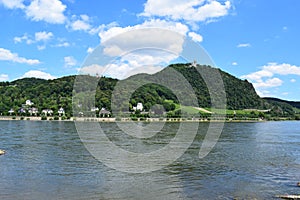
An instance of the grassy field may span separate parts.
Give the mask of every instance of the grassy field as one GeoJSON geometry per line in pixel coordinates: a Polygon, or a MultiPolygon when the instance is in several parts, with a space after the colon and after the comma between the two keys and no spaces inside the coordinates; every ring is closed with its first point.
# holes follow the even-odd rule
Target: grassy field
{"type": "MultiPolygon", "coordinates": [[[[262,112],[261,111],[255,110],[225,110],[225,113],[223,109],[218,109],[206,108],[202,108],[210,112],[217,114],[222,114],[226,113],[226,115],[234,115],[234,114],[238,116],[238,115],[242,116],[241,115],[245,116],[250,115],[258,115],[262,112]]],[[[189,115],[195,115],[200,113],[201,114],[205,114],[207,115],[208,113],[204,111],[198,110],[198,109],[191,106],[183,106],[174,103],[175,105],[176,107],[174,112],[181,110],[182,113],[186,113],[189,115]]],[[[172,101],[168,100],[166,100],[170,103],[173,103],[172,101]]],[[[298,109],[298,113],[300,110],[300,109],[298,109]]]]}

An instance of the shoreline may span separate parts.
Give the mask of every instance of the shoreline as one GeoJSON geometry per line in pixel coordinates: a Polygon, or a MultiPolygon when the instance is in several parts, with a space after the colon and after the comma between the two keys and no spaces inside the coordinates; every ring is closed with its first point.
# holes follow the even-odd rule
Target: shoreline
{"type": "MultiPolygon", "coordinates": [[[[169,123],[180,122],[194,122],[203,123],[216,122],[235,123],[242,122],[240,123],[247,122],[261,122],[276,121],[274,120],[252,119],[227,119],[223,120],[213,119],[213,120],[194,118],[196,119],[180,118],[150,118],[142,119],[142,121],[139,117],[137,120],[133,120],[130,118],[122,118],[118,119],[114,118],[107,118],[85,117],[71,117],[70,119],[66,119],[62,120],[60,117],[57,121],[57,119],[54,120],[54,117],[47,117],[47,120],[42,120],[42,118],[41,117],[23,116],[0,116],[0,121],[55,121],[76,122],[104,122],[108,123],[119,122],[165,122],[169,123]]],[[[277,121],[295,121],[293,120],[281,119],[277,121]]]]}

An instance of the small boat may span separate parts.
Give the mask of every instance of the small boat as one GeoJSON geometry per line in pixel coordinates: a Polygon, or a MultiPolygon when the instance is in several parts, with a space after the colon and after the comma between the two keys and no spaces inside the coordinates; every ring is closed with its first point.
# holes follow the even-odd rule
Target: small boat
{"type": "Polygon", "coordinates": [[[1,150],[0,148],[0,155],[4,155],[5,154],[5,150],[1,150]]]}
{"type": "Polygon", "coordinates": [[[300,195],[278,195],[276,196],[277,198],[286,199],[295,200],[300,199],[300,195]]]}

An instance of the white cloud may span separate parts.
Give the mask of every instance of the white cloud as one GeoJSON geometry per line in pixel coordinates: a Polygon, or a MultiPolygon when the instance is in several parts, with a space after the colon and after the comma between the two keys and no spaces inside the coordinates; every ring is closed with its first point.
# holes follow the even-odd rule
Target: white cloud
{"type": "Polygon", "coordinates": [[[48,23],[57,24],[64,24],[67,18],[64,14],[64,10],[65,11],[67,6],[62,3],[61,0],[33,0],[29,1],[29,5],[25,5],[23,0],[0,0],[0,4],[3,4],[6,8],[13,9],[19,8],[23,10],[28,18],[29,18],[34,21],[44,21],[48,23]]]}
{"type": "Polygon", "coordinates": [[[67,42],[63,42],[61,43],[57,43],[59,44],[54,45],[54,47],[69,47],[70,45],[71,44],[67,42]]]}
{"type": "Polygon", "coordinates": [[[87,66],[86,66],[79,69],[79,74],[97,75],[102,75],[105,69],[105,67],[95,64],[87,66]]]}
{"type": "Polygon", "coordinates": [[[18,54],[17,53],[13,53],[9,50],[2,48],[0,48],[0,60],[5,61],[10,61],[19,63],[32,65],[36,64],[40,64],[40,61],[36,59],[27,59],[23,57],[18,56],[18,54]]]}
{"type": "MultiPolygon", "coordinates": [[[[129,52],[136,49],[145,48],[149,48],[153,47],[173,52],[178,55],[182,51],[182,47],[184,40],[184,35],[186,35],[188,31],[188,27],[185,25],[178,22],[170,22],[162,20],[154,20],[146,21],[142,24],[134,26],[129,26],[124,28],[120,27],[114,27],[107,30],[99,33],[102,45],[105,46],[104,51],[106,55],[114,56],[118,56],[123,53],[129,52]],[[108,40],[113,37],[115,37],[111,40],[108,40]]],[[[168,60],[165,61],[168,62],[168,60]]]]}
{"type": "Polygon", "coordinates": [[[28,41],[26,42],[29,43],[27,42],[32,40],[29,40],[28,36],[27,35],[27,34],[22,35],[24,36],[18,37],[14,37],[14,42],[16,43],[20,43],[24,41],[28,41]]]}
{"type": "Polygon", "coordinates": [[[150,28],[151,29],[138,29],[133,31],[129,31],[119,35],[110,40],[105,41],[102,45],[104,46],[103,54],[111,56],[121,56],[121,63],[113,65],[109,67],[115,70],[110,71],[109,75],[113,77],[121,79],[127,77],[129,72],[132,74],[133,71],[140,72],[136,69],[142,69],[139,67],[150,66],[156,66],[162,63],[168,64],[179,56],[182,50],[184,41],[184,36],[180,34],[166,30],[150,28]]]}
{"type": "Polygon", "coordinates": [[[263,65],[262,70],[255,72],[241,77],[243,78],[259,82],[264,78],[266,77],[270,78],[277,74],[280,75],[296,75],[300,76],[300,66],[298,66],[287,64],[267,63],[269,64],[264,66],[263,65]]]}
{"type": "Polygon", "coordinates": [[[10,80],[9,79],[9,76],[6,74],[0,74],[0,80],[1,82],[6,81],[10,80]]]}
{"type": "Polygon", "coordinates": [[[78,65],[77,64],[76,58],[75,60],[72,56],[66,56],[68,57],[64,57],[65,66],[64,64],[64,66],[68,68],[71,67],[78,65]]]}
{"type": "Polygon", "coordinates": [[[111,22],[113,23],[106,24],[102,24],[97,27],[93,27],[87,32],[92,35],[96,34],[100,34],[99,33],[114,27],[117,27],[118,25],[118,23],[116,22],[111,22]]]}
{"type": "Polygon", "coordinates": [[[89,54],[93,52],[94,50],[94,48],[90,47],[87,49],[87,53],[89,53],[89,54]]]}
{"type": "Polygon", "coordinates": [[[242,48],[251,47],[251,44],[249,43],[242,43],[237,45],[238,48],[242,48]]]}
{"type": "Polygon", "coordinates": [[[48,73],[36,70],[31,70],[27,72],[20,78],[37,78],[49,80],[49,79],[53,79],[57,78],[48,73]]]}
{"type": "Polygon", "coordinates": [[[117,45],[108,45],[108,46],[104,48],[103,53],[104,55],[115,56],[119,56],[123,54],[125,52],[117,45]]]}
{"type": "Polygon", "coordinates": [[[270,71],[266,70],[260,70],[262,71],[258,71],[247,75],[242,76],[242,78],[254,81],[260,82],[263,79],[261,78],[268,77],[273,77],[274,73],[270,71]]]}
{"type": "Polygon", "coordinates": [[[53,33],[51,32],[41,31],[43,32],[36,32],[35,35],[35,39],[37,42],[40,41],[45,41],[49,40],[53,37],[53,33]]]}
{"type": "Polygon", "coordinates": [[[45,21],[49,23],[58,24],[63,24],[66,20],[66,18],[64,14],[66,7],[60,0],[33,0],[28,7],[25,8],[26,15],[34,21],[45,21]]]}
{"type": "Polygon", "coordinates": [[[23,3],[24,0],[0,0],[1,5],[2,4],[6,7],[10,9],[20,8],[23,9],[25,7],[23,3]]]}
{"type": "Polygon", "coordinates": [[[148,0],[145,4],[144,9],[143,16],[151,17],[155,16],[162,17],[168,17],[174,20],[198,21],[205,21],[214,18],[216,18],[228,15],[231,5],[230,1],[227,1],[223,4],[215,0],[211,0],[207,1],[203,0],[184,0],[186,1],[178,0],[166,0],[162,1],[154,0],[148,0]]]}
{"type": "Polygon", "coordinates": [[[275,74],[286,75],[296,75],[300,76],[300,66],[297,66],[289,64],[283,63],[284,64],[270,63],[266,66],[263,66],[263,70],[268,71],[270,71],[275,74]]]}
{"type": "Polygon", "coordinates": [[[297,81],[295,79],[291,79],[290,82],[295,83],[297,81]]]}
{"type": "Polygon", "coordinates": [[[234,66],[237,66],[239,64],[236,62],[232,62],[233,67],[234,66]]]}
{"type": "Polygon", "coordinates": [[[40,51],[45,49],[47,47],[44,45],[38,45],[37,47],[38,51],[39,49],[40,51]]]}
{"type": "MultiPolygon", "coordinates": [[[[121,56],[120,63],[112,65],[110,68],[115,70],[110,70],[109,75],[113,77],[121,79],[128,76],[127,74],[131,75],[134,73],[144,72],[142,66],[160,66],[162,63],[167,64],[179,56],[183,49],[184,38],[187,34],[189,30],[189,27],[179,22],[174,22],[157,19],[151,19],[135,26],[121,27],[112,27],[106,30],[100,31],[99,36],[101,40],[101,44],[103,47],[103,54],[114,57],[115,56],[121,56]]],[[[148,72],[160,70],[161,69],[156,67],[154,68],[148,68],[148,72]]],[[[193,36],[197,37],[196,32],[193,36]]]]}
{"type": "Polygon", "coordinates": [[[89,21],[90,21],[90,20],[89,16],[85,15],[80,15],[79,19],[76,19],[78,17],[74,16],[72,17],[75,18],[75,20],[69,23],[71,24],[68,25],[72,30],[77,31],[88,31],[92,28],[89,21]]]}
{"type": "MultiPolygon", "coordinates": [[[[31,36],[26,34],[26,32],[23,36],[19,37],[14,37],[14,42],[17,43],[22,43],[24,40],[28,45],[41,42],[46,42],[52,38],[54,36],[52,32],[40,31],[42,32],[36,32],[34,36],[34,37],[31,36]],[[30,39],[33,38],[34,38],[35,39],[30,39]]],[[[41,45],[38,45],[37,48],[39,50],[43,50],[47,47],[46,46],[45,44],[41,45]]]]}
{"type": "Polygon", "coordinates": [[[76,31],[79,30],[87,31],[88,30],[91,28],[90,24],[89,24],[86,22],[81,20],[77,20],[73,22],[72,21],[71,28],[76,31]]]}
{"type": "Polygon", "coordinates": [[[196,42],[202,42],[203,41],[203,37],[200,35],[194,32],[190,32],[189,31],[188,36],[192,38],[192,40],[194,40],[196,42]]]}
{"type": "Polygon", "coordinates": [[[262,81],[254,83],[253,84],[254,87],[257,88],[268,88],[281,86],[283,83],[283,81],[278,78],[273,78],[271,79],[267,79],[266,81],[262,81]]]}
{"type": "MultiPolygon", "coordinates": [[[[187,35],[186,34],[189,30],[189,28],[185,25],[179,22],[173,22],[164,20],[156,19],[153,19],[146,21],[141,24],[135,25],[136,26],[119,27],[118,26],[110,27],[106,30],[104,28],[99,32],[99,36],[101,40],[102,43],[109,39],[114,37],[120,34],[134,30],[136,30],[144,28],[159,28],[166,29],[172,31],[174,31],[183,35],[187,35]]],[[[142,39],[146,40],[144,37],[142,39]]],[[[138,39],[140,38],[136,38],[134,39],[138,39]]]]}
{"type": "MultiPolygon", "coordinates": [[[[247,79],[251,81],[259,94],[266,94],[265,92],[261,92],[263,88],[268,88],[281,86],[283,83],[282,79],[276,78],[272,78],[276,75],[295,75],[300,76],[300,66],[298,66],[287,64],[268,63],[268,65],[263,66],[261,70],[247,75],[242,76],[241,78],[247,79]]],[[[296,80],[291,78],[291,82],[295,82],[296,80]]],[[[267,95],[263,95],[261,96],[265,96],[267,95]]]]}
{"type": "Polygon", "coordinates": [[[107,24],[102,24],[98,26],[94,26],[93,27],[91,18],[87,15],[81,15],[79,16],[73,15],[71,19],[68,22],[66,26],[68,28],[74,31],[83,31],[92,35],[99,34],[99,32],[104,32],[102,31],[106,30],[119,25],[115,22],[114,22],[107,24]]]}

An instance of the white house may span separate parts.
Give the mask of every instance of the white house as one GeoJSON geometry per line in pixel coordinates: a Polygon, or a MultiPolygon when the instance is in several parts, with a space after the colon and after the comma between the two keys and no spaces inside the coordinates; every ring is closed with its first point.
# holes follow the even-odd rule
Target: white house
{"type": "Polygon", "coordinates": [[[91,112],[94,112],[99,111],[99,108],[97,107],[92,107],[91,110],[91,112]]]}
{"type": "Polygon", "coordinates": [[[99,116],[103,117],[107,116],[105,117],[109,117],[111,114],[112,113],[104,108],[102,108],[99,113],[99,116]]]}
{"type": "Polygon", "coordinates": [[[31,106],[35,103],[31,102],[31,100],[26,100],[25,105],[27,106],[31,106]]]}
{"type": "Polygon", "coordinates": [[[143,104],[142,103],[138,103],[136,109],[142,111],[143,109],[143,104]]]}
{"type": "Polygon", "coordinates": [[[137,103],[137,106],[135,107],[133,107],[134,112],[135,111],[140,110],[138,111],[143,111],[143,104],[141,103],[137,103]]]}
{"type": "Polygon", "coordinates": [[[58,111],[59,116],[65,115],[65,112],[63,108],[61,107],[58,111]]]}
{"type": "Polygon", "coordinates": [[[37,115],[38,113],[38,108],[36,108],[32,107],[34,108],[29,108],[28,111],[30,114],[31,115],[37,115]]]}
{"type": "Polygon", "coordinates": [[[18,112],[22,114],[22,113],[26,113],[26,110],[24,108],[20,108],[18,112]]]}
{"type": "Polygon", "coordinates": [[[42,114],[47,115],[45,116],[50,115],[50,117],[53,113],[53,110],[49,109],[43,109],[42,112],[42,114]]]}
{"type": "Polygon", "coordinates": [[[11,108],[8,112],[11,116],[12,114],[12,113],[16,112],[11,108]]]}

